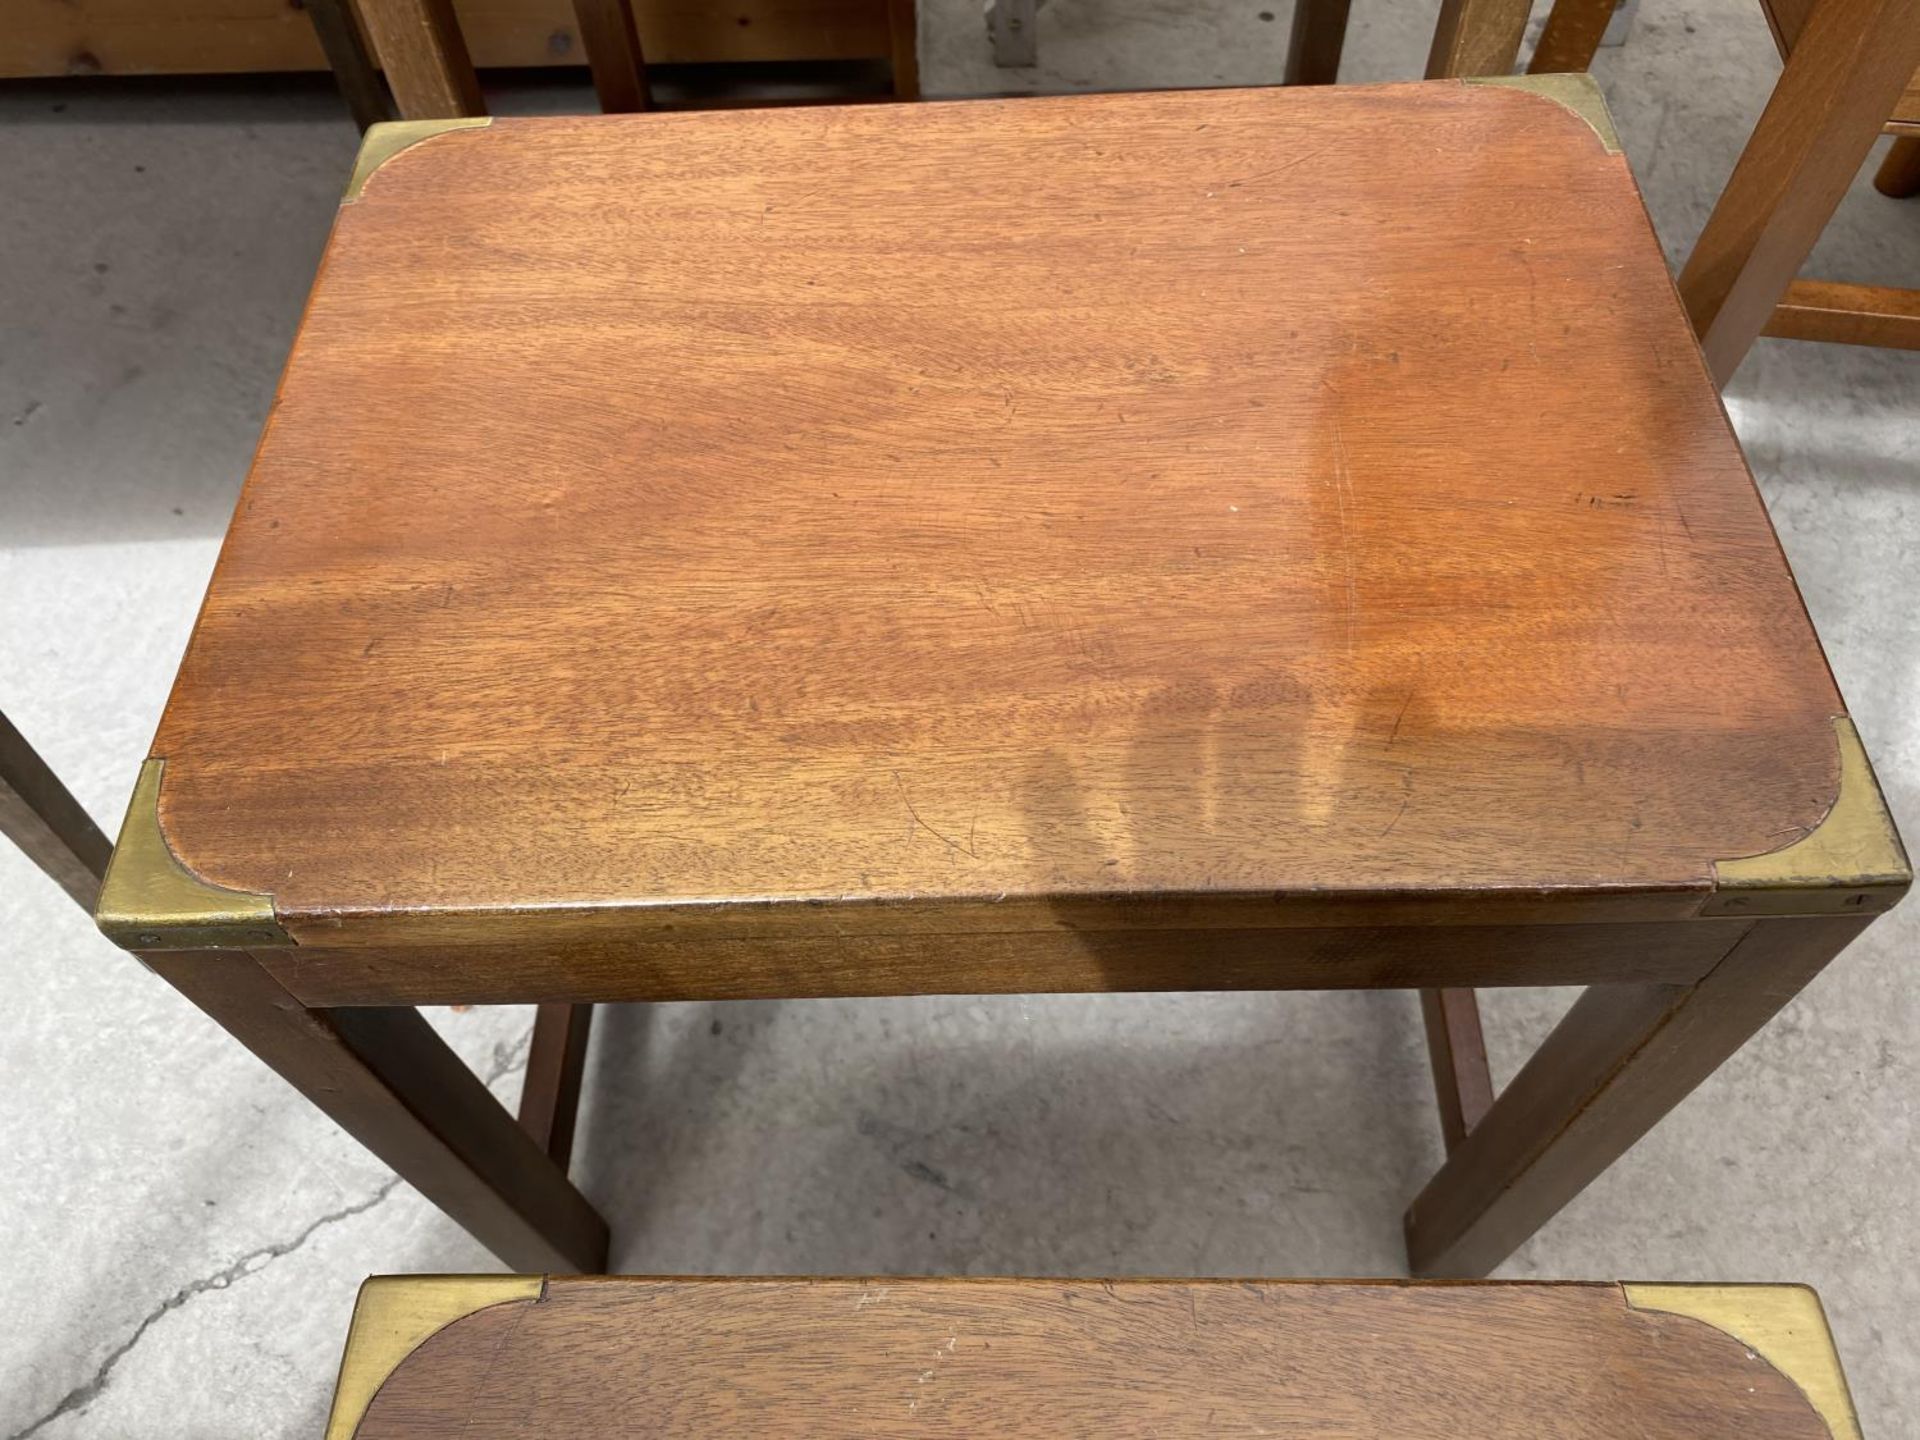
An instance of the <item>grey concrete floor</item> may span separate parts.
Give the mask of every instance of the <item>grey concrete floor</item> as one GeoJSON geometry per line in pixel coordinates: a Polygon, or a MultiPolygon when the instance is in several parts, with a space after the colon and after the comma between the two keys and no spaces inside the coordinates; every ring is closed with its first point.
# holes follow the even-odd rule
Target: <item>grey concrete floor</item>
{"type": "MultiPolygon", "coordinates": [[[[615,1267],[630,1271],[1398,1274],[1400,1209],[1440,1157],[1412,996],[1340,994],[687,1005],[605,1011],[594,1044],[577,1176],[616,1228],[615,1267]]],[[[0,700],[103,821],[116,823],[164,697],[326,233],[355,139],[325,85],[278,81],[241,85],[46,84],[0,87],[0,700]]],[[[495,1268],[486,1254],[91,926],[15,854],[0,846],[0,965],[13,1004],[0,1035],[0,1230],[10,1242],[0,1340],[0,1438],[317,1435],[355,1286],[369,1272],[495,1268]]],[[[1752,1044],[1505,1267],[1506,1276],[1806,1280],[1825,1294],[1871,1436],[1907,1435],[1920,1401],[1916,999],[1920,901],[1881,923],[1752,1044]]],[[[1840,679],[1908,834],[1920,834],[1920,356],[1762,342],[1727,398],[1840,679]]],[[[1689,246],[1779,67],[1751,0],[1646,0],[1632,41],[1597,65],[1670,257],[1689,246]]],[[[921,52],[934,95],[1268,82],[1280,73],[1288,15],[1280,0],[1056,0],[1041,17],[1041,69],[1024,74],[991,67],[975,0],[923,0],[921,52]]],[[[1920,284],[1920,204],[1884,201],[1860,182],[1820,247],[1814,269],[1834,279],[1920,284]]],[[[1424,59],[1432,5],[1359,0],[1344,79],[1412,78],[1424,59]]],[[[469,1010],[432,1017],[509,1101],[525,1056],[527,1012],[469,1010]]],[[[1509,1074],[1570,998],[1563,992],[1502,992],[1486,1004],[1499,1072],[1509,1074]]],[[[498,96],[506,110],[588,108],[577,87],[520,87],[498,96]]]]}

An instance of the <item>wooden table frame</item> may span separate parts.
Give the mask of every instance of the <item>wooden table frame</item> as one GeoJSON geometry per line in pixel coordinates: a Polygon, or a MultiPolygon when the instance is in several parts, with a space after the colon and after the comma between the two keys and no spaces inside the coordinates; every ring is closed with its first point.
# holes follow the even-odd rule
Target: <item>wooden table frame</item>
{"type": "MultiPolygon", "coordinates": [[[[1423,988],[1448,1157],[1405,1216],[1410,1269],[1421,1276],[1487,1275],[1753,1035],[1907,887],[1912,875],[1854,726],[1839,720],[1840,794],[1814,832],[1772,854],[1723,862],[1696,919],[1643,920],[1631,905],[1603,904],[1604,924],[1547,899],[1510,903],[1514,923],[1457,923],[1445,901],[1387,900],[1365,917],[1328,915],[1297,928],[1134,935],[1089,969],[1085,937],[1070,934],[854,935],[839,943],[889,955],[897,978],[886,994],[928,993],[915,968],[949,991],[1006,989],[1006,968],[989,962],[1020,950],[1027,991],[1149,990],[1193,979],[1181,958],[1200,946],[1216,951],[1246,977],[1221,989],[1423,988]],[[1493,1096],[1471,987],[1548,983],[1589,987],[1511,1084],[1493,1096]]],[[[604,952],[529,936],[527,948],[494,952],[479,979],[469,951],[384,956],[353,968],[311,966],[275,923],[271,899],[207,886],[171,857],[157,820],[161,761],[147,763],[99,902],[100,925],[514,1268],[603,1269],[609,1229],[565,1175],[592,1003],[850,995],[807,967],[808,946],[775,937],[710,942],[758,951],[767,980],[751,988],[700,982],[699,941],[677,942],[687,967],[670,989],[606,965],[604,952]],[[506,1003],[540,1001],[520,1116],[509,1115],[418,1014],[415,1005],[506,1003]]]]}
{"type": "MultiPolygon", "coordinates": [[[[1420,867],[1401,866],[1411,828],[1389,845],[1370,823],[1344,863],[1385,867],[1223,888],[1179,870],[1148,885],[1063,884],[1048,872],[983,891],[902,882],[847,900],[835,859],[791,899],[767,898],[765,871],[687,890],[666,874],[660,904],[616,890],[528,888],[494,844],[509,814],[474,831],[488,900],[462,906],[395,902],[379,877],[302,904],[273,844],[288,822],[265,774],[244,797],[255,827],[240,844],[247,888],[222,888],[187,867],[169,843],[197,782],[201,814],[226,814],[236,760],[193,769],[193,744],[165,758],[196,685],[177,686],[157,751],[142,770],[97,908],[98,923],[517,1270],[598,1270],[607,1262],[608,1228],[565,1175],[592,1004],[950,994],[1393,988],[1423,990],[1449,1156],[1406,1213],[1409,1265],[1419,1275],[1479,1276],[1493,1269],[1759,1029],[1911,883],[1910,869],[1858,735],[1828,677],[1810,628],[1727,434],[1710,436],[1751,559],[1734,620],[1764,600],[1767,638],[1792,630],[1767,693],[1800,695],[1760,764],[1697,794],[1682,771],[1663,765],[1642,803],[1665,805],[1682,850],[1664,869],[1620,872],[1608,856],[1514,880],[1516,857],[1579,803],[1572,790],[1499,790],[1505,850],[1466,869],[1457,832],[1430,832],[1420,867]],[[539,1004],[521,1116],[504,1109],[417,1013],[424,1004],[539,1004]],[[1536,1054],[1496,1097],[1470,992],[1520,984],[1588,987],[1536,1054]]],[[[1501,82],[1538,91],[1523,108],[1618,171],[1617,143],[1591,80],[1560,76],[1501,82]]],[[[477,117],[384,126],[372,133],[348,193],[359,204],[367,176],[393,155],[444,130],[488,125],[477,117]]],[[[1300,106],[1324,102],[1275,90],[1234,97],[1121,97],[1096,103],[1148,108],[1300,106]]],[[[270,691],[242,688],[217,668],[231,719],[281,720],[270,691]]],[[[375,790],[327,791],[344,809],[320,824],[357,826],[380,803],[375,790]]],[[[438,819],[394,858],[407,864],[451,834],[438,819]]],[[[1425,103],[1457,107],[1460,88],[1412,87],[1425,103]]],[[[1183,795],[1195,777],[1174,755],[1165,792],[1183,795]]],[[[1519,96],[1475,96],[1485,115],[1513,114],[1519,96]]],[[[908,113],[932,122],[990,112],[923,107],[908,113]]],[[[287,745],[271,736],[251,741],[276,766],[287,745]]],[[[1173,825],[1169,854],[1183,855],[1197,833],[1173,825]]],[[[1664,328],[1698,362],[1677,311],[1664,328]]],[[[729,813],[752,833],[765,819],[741,806],[729,813]]],[[[256,494],[240,513],[270,528],[256,494]]],[[[1713,396],[1694,372],[1696,414],[1713,396]]],[[[902,791],[913,834],[926,824],[902,791]]],[[[965,800],[993,781],[969,774],[965,800]]],[[[311,486],[284,493],[316,504],[311,486]]]]}

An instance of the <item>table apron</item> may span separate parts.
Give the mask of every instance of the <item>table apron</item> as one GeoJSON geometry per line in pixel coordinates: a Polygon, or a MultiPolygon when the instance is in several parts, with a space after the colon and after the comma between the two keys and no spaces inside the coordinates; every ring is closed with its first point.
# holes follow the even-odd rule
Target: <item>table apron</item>
{"type": "Polygon", "coordinates": [[[1754,923],[1745,919],[1694,919],[1648,923],[1341,927],[1275,929],[699,939],[600,939],[541,945],[323,949],[308,946],[257,950],[254,955],[288,992],[309,1006],[627,1002],[693,1000],[835,998],[955,994],[1540,986],[1622,983],[1690,984],[1709,972],[1754,923]]]}

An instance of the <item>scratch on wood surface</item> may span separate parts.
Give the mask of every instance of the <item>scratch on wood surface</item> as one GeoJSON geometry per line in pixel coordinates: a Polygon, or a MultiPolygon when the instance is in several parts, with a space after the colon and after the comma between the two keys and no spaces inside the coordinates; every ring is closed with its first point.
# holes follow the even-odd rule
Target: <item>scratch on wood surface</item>
{"type": "Polygon", "coordinates": [[[910,821],[907,838],[910,839],[916,828],[924,830],[952,850],[958,850],[958,844],[925,822],[914,806],[898,771],[892,771],[893,777],[909,816],[910,821]]]}
{"type": "MultiPolygon", "coordinates": [[[[524,1300],[517,1303],[518,1312],[496,1342],[488,1362],[479,1373],[481,1377],[491,1376],[537,1302],[524,1300]]],[[[465,1429],[471,1428],[486,1391],[486,1386],[480,1383],[469,1398],[467,1414],[460,1428],[465,1429]]]]}
{"type": "Polygon", "coordinates": [[[1274,178],[1307,163],[1325,153],[1330,147],[1320,147],[1271,169],[1247,177],[1243,180],[1229,182],[1227,188],[1238,188],[1274,178]]]}
{"type": "Polygon", "coordinates": [[[1400,731],[1402,723],[1414,697],[1414,692],[1410,690],[1398,710],[1385,746],[1390,749],[1394,744],[1400,731]]]}
{"type": "Polygon", "coordinates": [[[1390,835],[1408,809],[1411,798],[1410,794],[1403,797],[1400,805],[1392,819],[1381,833],[1380,839],[1383,839],[1390,835]]]}
{"type": "Polygon", "coordinates": [[[1539,357],[1535,337],[1538,326],[1538,281],[1530,251],[1533,241],[1529,238],[1522,240],[1512,253],[1518,258],[1526,276],[1528,286],[1527,305],[1528,335],[1527,346],[1531,358],[1538,363],[1539,357]]]}
{"type": "Polygon", "coordinates": [[[1343,615],[1346,648],[1350,657],[1353,651],[1354,631],[1358,611],[1352,515],[1353,497],[1349,463],[1339,418],[1336,412],[1332,420],[1334,445],[1336,499],[1341,535],[1341,549],[1345,575],[1345,600],[1343,615]]]}

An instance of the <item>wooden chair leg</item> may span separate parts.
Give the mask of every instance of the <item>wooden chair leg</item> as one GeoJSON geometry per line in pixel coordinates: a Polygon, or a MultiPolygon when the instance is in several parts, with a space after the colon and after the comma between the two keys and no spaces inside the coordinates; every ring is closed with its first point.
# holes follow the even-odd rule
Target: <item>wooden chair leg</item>
{"type": "Polygon", "coordinates": [[[74,797],[5,716],[0,713],[0,831],[91,915],[113,846],[74,797]]]}
{"type": "Polygon", "coordinates": [[[592,1004],[539,1004],[520,1098],[519,1124],[564,1172],[570,1161],[593,1010],[592,1004]]]}
{"type": "Polygon", "coordinates": [[[1444,1144],[1450,1154],[1480,1122],[1494,1102],[1494,1092],[1475,993],[1472,989],[1427,989],[1420,992],[1444,1144]]]}
{"type": "Polygon", "coordinates": [[[1529,0],[1443,0],[1426,71],[1427,79],[1506,75],[1513,72],[1530,10],[1529,0]]]}
{"type": "Polygon", "coordinates": [[[1414,1275],[1476,1277],[1487,1275],[1774,1016],[1867,922],[1866,918],[1834,917],[1765,919],[1751,926],[1709,975],[1692,985],[1632,984],[1596,986],[1588,989],[1415,1200],[1405,1216],[1410,1264],[1414,1275]]]}
{"type": "Polygon", "coordinates": [[[606,113],[631,113],[651,109],[651,97],[642,49],[629,0],[573,0],[573,8],[601,108],[606,113]]]}
{"type": "Polygon", "coordinates": [[[142,957],[148,965],[510,1266],[521,1271],[602,1271],[608,1254],[608,1227],[547,1154],[413,1009],[401,1006],[311,1010],[296,1000],[248,954],[240,951],[154,952],[142,957]]]}
{"type": "Polygon", "coordinates": [[[370,42],[383,70],[403,119],[447,118],[486,115],[477,78],[450,0],[356,0],[370,42]]]}
{"type": "Polygon", "coordinates": [[[1614,0],[1555,0],[1528,66],[1529,73],[1576,73],[1588,70],[1615,11],[1614,0]]]}
{"type": "Polygon", "coordinates": [[[1909,136],[1897,137],[1875,175],[1874,184],[1881,193],[1893,198],[1908,198],[1920,193],[1920,138],[1909,136]]]}
{"type": "Polygon", "coordinates": [[[920,96],[920,82],[917,49],[917,7],[914,0],[887,0],[891,62],[895,99],[903,101],[919,100],[920,96]]]}
{"type": "Polygon", "coordinates": [[[1350,0],[1296,0],[1283,80],[1286,85],[1330,85],[1335,83],[1349,20],[1350,0]]]}
{"type": "Polygon", "coordinates": [[[394,119],[392,102],[350,0],[305,0],[305,7],[353,121],[363,133],[373,124],[394,119]]]}
{"type": "Polygon", "coordinates": [[[1763,329],[1852,181],[1920,60],[1920,0],[1819,0],[1679,279],[1679,289],[1715,379],[1724,386],[1763,329]]]}

